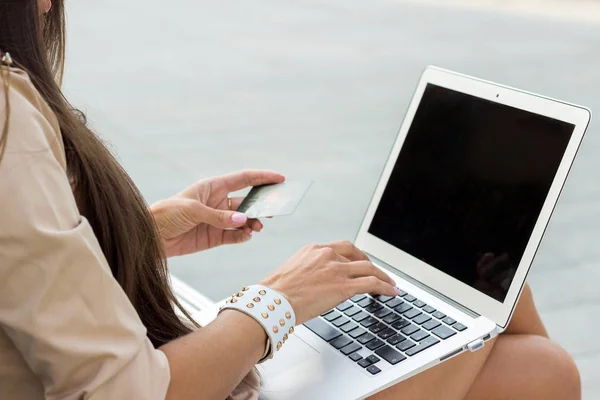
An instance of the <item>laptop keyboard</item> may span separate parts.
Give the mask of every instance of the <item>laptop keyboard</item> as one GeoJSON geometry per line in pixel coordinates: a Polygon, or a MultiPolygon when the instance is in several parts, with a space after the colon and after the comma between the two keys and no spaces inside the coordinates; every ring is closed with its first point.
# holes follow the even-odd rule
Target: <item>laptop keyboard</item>
{"type": "Polygon", "coordinates": [[[374,297],[365,294],[357,295],[318,317],[305,323],[304,325],[343,354],[373,375],[378,374],[382,370],[376,366],[383,359],[393,366],[453,336],[458,332],[465,331],[467,327],[406,292],[402,291],[400,295],[393,297],[383,295],[374,297]],[[366,348],[371,354],[365,358],[356,352],[366,348]]]}

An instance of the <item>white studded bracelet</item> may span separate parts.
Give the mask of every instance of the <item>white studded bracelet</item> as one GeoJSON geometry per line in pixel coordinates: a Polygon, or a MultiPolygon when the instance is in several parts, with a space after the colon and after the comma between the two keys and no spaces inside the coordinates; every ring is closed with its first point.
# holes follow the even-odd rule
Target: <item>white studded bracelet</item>
{"type": "Polygon", "coordinates": [[[263,362],[272,357],[275,351],[279,350],[287,340],[289,335],[293,333],[296,321],[294,312],[290,304],[285,297],[276,291],[267,287],[260,285],[252,285],[243,288],[240,292],[235,294],[220,308],[219,313],[224,310],[229,309],[239,311],[251,317],[261,324],[268,337],[268,340],[263,357],[259,362],[263,362]]]}

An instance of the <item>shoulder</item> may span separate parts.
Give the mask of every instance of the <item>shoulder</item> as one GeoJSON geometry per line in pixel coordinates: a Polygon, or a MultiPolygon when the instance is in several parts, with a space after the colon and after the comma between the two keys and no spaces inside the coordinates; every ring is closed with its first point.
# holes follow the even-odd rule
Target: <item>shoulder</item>
{"type": "Polygon", "coordinates": [[[66,170],[66,163],[64,149],[59,125],[56,116],[33,84],[25,71],[19,69],[11,68],[0,75],[0,136],[7,121],[8,127],[5,155],[1,163],[38,153],[49,153],[58,160],[62,167],[66,170]]]}

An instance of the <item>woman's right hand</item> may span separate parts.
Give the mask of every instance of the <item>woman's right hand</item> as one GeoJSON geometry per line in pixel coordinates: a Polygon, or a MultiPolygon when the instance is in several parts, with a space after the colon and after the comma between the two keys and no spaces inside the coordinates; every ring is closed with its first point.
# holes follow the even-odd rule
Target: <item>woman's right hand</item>
{"type": "Polygon", "coordinates": [[[350,242],[346,241],[341,241],[323,245],[312,245],[304,247],[278,269],[260,283],[277,291],[286,297],[294,310],[297,324],[301,324],[313,318],[334,307],[353,296],[362,293],[370,293],[394,296],[398,294],[394,281],[386,274],[371,263],[366,255],[350,242]]]}

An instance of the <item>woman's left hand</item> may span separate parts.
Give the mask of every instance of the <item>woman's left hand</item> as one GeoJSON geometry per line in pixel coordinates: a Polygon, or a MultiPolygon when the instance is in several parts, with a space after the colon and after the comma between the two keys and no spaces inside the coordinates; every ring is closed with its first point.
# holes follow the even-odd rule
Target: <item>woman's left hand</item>
{"type": "Polygon", "coordinates": [[[167,257],[192,253],[208,249],[222,245],[246,242],[251,238],[253,232],[258,232],[264,227],[258,219],[248,219],[245,214],[235,212],[244,198],[229,198],[229,193],[253,186],[268,184],[280,183],[285,180],[284,176],[274,172],[259,170],[248,170],[199,181],[173,197],[161,201],[151,206],[151,211],[156,221],[164,246],[167,257]]]}

